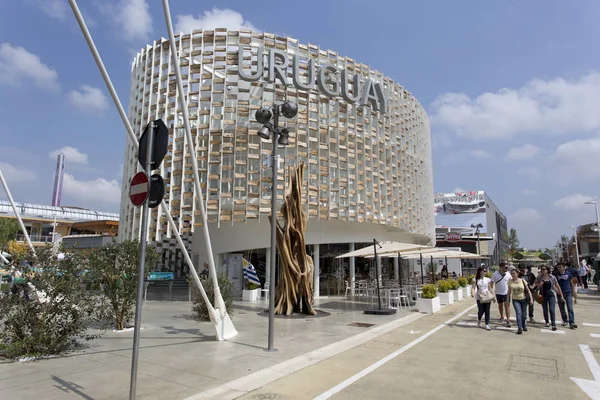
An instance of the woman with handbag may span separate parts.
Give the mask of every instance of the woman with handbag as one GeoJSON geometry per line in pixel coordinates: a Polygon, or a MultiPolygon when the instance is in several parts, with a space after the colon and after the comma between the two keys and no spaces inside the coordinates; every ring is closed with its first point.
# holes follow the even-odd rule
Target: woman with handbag
{"type": "Polygon", "coordinates": [[[490,313],[491,303],[495,300],[495,296],[491,279],[485,276],[483,267],[479,267],[473,282],[473,288],[471,296],[476,298],[478,310],[478,327],[481,327],[481,318],[485,313],[485,329],[489,331],[491,329],[489,325],[490,321],[490,313]]]}
{"type": "Polygon", "coordinates": [[[547,265],[543,265],[540,269],[541,273],[536,280],[534,287],[539,287],[540,289],[538,297],[542,299],[535,299],[539,302],[541,300],[545,322],[545,326],[549,327],[551,322],[553,332],[557,330],[555,312],[556,300],[557,294],[563,300],[563,295],[557,280],[554,276],[550,274],[550,269],[547,265]]]}
{"type": "Polygon", "coordinates": [[[512,298],[513,306],[515,310],[518,330],[517,329],[517,334],[522,334],[523,331],[527,331],[526,323],[527,317],[527,304],[533,305],[533,299],[529,288],[524,279],[521,279],[516,269],[510,271],[511,279],[508,284],[508,298],[512,298]]]}

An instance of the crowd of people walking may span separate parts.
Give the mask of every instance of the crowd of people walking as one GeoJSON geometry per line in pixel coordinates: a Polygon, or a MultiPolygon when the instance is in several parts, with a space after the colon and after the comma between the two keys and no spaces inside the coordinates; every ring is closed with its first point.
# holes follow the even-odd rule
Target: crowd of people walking
{"type": "Polygon", "coordinates": [[[580,266],[574,267],[569,263],[558,262],[553,268],[548,265],[542,265],[537,275],[532,272],[533,266],[520,265],[515,267],[504,262],[500,263],[499,269],[492,274],[490,279],[486,266],[482,264],[478,269],[472,283],[473,287],[472,294],[476,299],[478,310],[478,326],[482,327],[482,318],[486,330],[490,330],[490,319],[491,303],[497,302],[500,317],[499,322],[507,327],[511,328],[511,301],[515,312],[515,318],[517,326],[517,335],[527,331],[527,324],[536,322],[534,318],[535,303],[541,304],[546,328],[550,327],[553,331],[557,331],[556,312],[556,305],[558,304],[563,326],[572,329],[577,328],[573,306],[577,299],[577,287],[588,289],[588,282],[591,278],[591,270],[584,261],[580,266]]]}

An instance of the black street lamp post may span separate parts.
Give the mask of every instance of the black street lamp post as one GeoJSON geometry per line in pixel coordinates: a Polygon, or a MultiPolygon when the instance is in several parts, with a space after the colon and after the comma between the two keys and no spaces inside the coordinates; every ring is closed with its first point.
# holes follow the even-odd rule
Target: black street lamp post
{"type": "Polygon", "coordinates": [[[475,228],[476,230],[475,235],[476,233],[477,239],[477,254],[480,255],[480,228],[483,228],[483,225],[480,223],[476,224],[471,224],[471,228],[475,228]]]}
{"type": "Polygon", "coordinates": [[[276,205],[277,183],[277,172],[279,156],[278,151],[279,145],[287,146],[289,143],[289,130],[285,127],[280,129],[279,124],[279,117],[282,115],[287,118],[293,118],[297,115],[298,107],[294,102],[287,101],[281,104],[273,105],[270,109],[264,107],[256,111],[255,115],[256,121],[264,125],[256,132],[260,137],[267,140],[272,139],[273,147],[271,157],[272,178],[271,199],[271,227],[269,279],[269,317],[268,340],[268,351],[277,351],[274,348],[274,322],[275,292],[276,250],[276,230],[277,214],[276,205]]]}

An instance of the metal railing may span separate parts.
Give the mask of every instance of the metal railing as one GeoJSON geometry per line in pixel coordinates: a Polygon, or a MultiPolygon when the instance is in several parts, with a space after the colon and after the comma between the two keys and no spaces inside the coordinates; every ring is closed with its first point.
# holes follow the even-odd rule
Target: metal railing
{"type": "MultiPolygon", "coordinates": [[[[52,235],[29,235],[30,239],[32,242],[45,243],[52,243],[52,235]]],[[[26,240],[25,239],[24,235],[20,234],[21,235],[17,235],[16,239],[20,242],[24,242],[26,240]]]]}

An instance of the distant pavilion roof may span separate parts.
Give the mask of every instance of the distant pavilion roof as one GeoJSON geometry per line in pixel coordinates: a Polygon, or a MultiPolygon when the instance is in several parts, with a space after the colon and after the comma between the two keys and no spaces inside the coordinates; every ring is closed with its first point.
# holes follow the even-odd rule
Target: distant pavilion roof
{"type": "MultiPolygon", "coordinates": [[[[61,221],[119,221],[119,214],[115,213],[96,211],[77,207],[61,206],[60,207],[16,202],[15,204],[22,218],[41,219],[46,219],[51,220],[55,218],[61,221]]],[[[0,200],[0,217],[4,216],[8,217],[15,216],[9,201],[4,200],[0,200]]]]}

